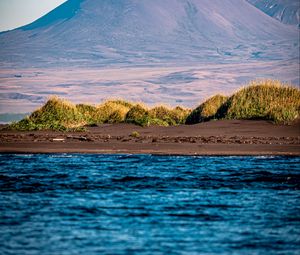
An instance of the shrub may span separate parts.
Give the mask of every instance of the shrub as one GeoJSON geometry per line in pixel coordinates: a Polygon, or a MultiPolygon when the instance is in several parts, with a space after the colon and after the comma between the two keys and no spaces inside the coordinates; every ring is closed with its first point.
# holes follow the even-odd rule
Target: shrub
{"type": "Polygon", "coordinates": [[[221,106],[227,101],[228,97],[221,95],[218,94],[210,98],[203,103],[191,112],[188,116],[186,120],[186,124],[194,124],[206,121],[217,118],[217,113],[221,106]]]}

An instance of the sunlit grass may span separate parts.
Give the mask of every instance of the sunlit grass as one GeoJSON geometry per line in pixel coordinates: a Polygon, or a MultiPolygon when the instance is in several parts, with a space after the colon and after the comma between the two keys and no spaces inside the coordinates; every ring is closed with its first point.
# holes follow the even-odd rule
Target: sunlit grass
{"type": "Polygon", "coordinates": [[[63,131],[71,129],[76,129],[83,126],[86,122],[82,113],[78,110],[76,106],[68,101],[59,98],[54,96],[47,101],[45,105],[35,111],[29,116],[22,120],[16,123],[13,123],[10,127],[11,129],[24,130],[41,130],[48,129],[59,130],[63,131]]]}
{"type": "Polygon", "coordinates": [[[290,85],[283,84],[279,81],[273,80],[262,80],[252,82],[229,97],[227,97],[220,95],[213,96],[199,106],[187,117],[186,124],[194,124],[214,119],[247,119],[245,120],[258,119],[269,120],[279,124],[288,124],[299,118],[300,114],[300,90],[290,85]]]}
{"type": "Polygon", "coordinates": [[[194,124],[206,121],[217,118],[217,113],[219,109],[228,99],[228,97],[221,95],[218,94],[210,98],[203,103],[191,112],[188,116],[186,120],[186,124],[194,124]]]}
{"type": "Polygon", "coordinates": [[[263,81],[253,81],[249,86],[242,89],[229,98],[226,104],[225,118],[230,119],[265,119],[273,121],[276,123],[282,123],[287,124],[293,121],[299,117],[300,109],[300,90],[296,88],[279,82],[280,81],[267,80],[263,81]]]}
{"type": "Polygon", "coordinates": [[[45,105],[35,111],[29,116],[18,122],[11,124],[8,129],[27,131],[32,130],[46,130],[46,129],[63,131],[74,130],[83,130],[84,126],[108,123],[130,123],[142,126],[149,126],[153,125],[164,126],[170,126],[184,124],[194,124],[213,119],[259,119],[270,120],[276,123],[288,124],[300,117],[300,89],[272,80],[252,81],[248,86],[241,89],[229,97],[218,95],[211,97],[192,111],[188,109],[178,106],[174,108],[162,105],[158,105],[151,108],[140,103],[135,103],[122,100],[108,100],[96,106],[85,104],[75,104],[55,96],[50,98],[45,105]]]}
{"type": "Polygon", "coordinates": [[[79,104],[75,105],[68,101],[54,96],[49,99],[44,106],[34,112],[29,116],[18,122],[10,125],[9,129],[25,131],[36,130],[57,130],[61,131],[76,130],[82,130],[82,127],[107,123],[131,123],[142,126],[149,126],[154,125],[165,126],[183,124],[190,110],[179,107],[174,108],[174,109],[163,106],[157,106],[151,109],[144,105],[121,100],[108,100],[96,106],[85,104],[79,104]]]}

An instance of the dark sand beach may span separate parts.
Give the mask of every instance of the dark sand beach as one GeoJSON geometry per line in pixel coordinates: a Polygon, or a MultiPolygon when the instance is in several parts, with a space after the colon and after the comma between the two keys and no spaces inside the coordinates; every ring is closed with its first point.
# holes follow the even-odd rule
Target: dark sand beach
{"type": "Polygon", "coordinates": [[[65,132],[43,131],[33,131],[25,132],[0,130],[0,153],[112,153],[147,154],[186,155],[295,155],[300,156],[300,121],[291,125],[276,125],[267,121],[245,120],[222,120],[220,121],[213,121],[192,125],[185,125],[169,127],[160,127],[156,126],[146,127],[141,127],[129,124],[106,124],[95,127],[88,127],[86,132],[65,132]],[[133,132],[138,134],[132,135],[133,132]]]}

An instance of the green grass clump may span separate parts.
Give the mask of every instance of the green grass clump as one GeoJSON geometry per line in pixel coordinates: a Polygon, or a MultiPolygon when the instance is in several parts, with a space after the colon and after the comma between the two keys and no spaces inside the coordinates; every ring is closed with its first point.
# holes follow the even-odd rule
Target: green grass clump
{"type": "Polygon", "coordinates": [[[149,111],[149,115],[151,119],[155,119],[160,120],[163,124],[164,122],[164,126],[167,125],[175,125],[177,124],[173,117],[172,111],[173,110],[169,108],[164,106],[156,106],[149,111]]]}
{"type": "Polygon", "coordinates": [[[177,124],[173,117],[174,114],[172,110],[164,106],[158,106],[153,108],[149,110],[145,107],[141,105],[137,104],[137,105],[133,106],[128,112],[126,116],[125,122],[130,123],[131,123],[145,127],[146,126],[164,126],[177,125],[177,124]]]}
{"type": "Polygon", "coordinates": [[[212,97],[193,110],[186,120],[186,124],[194,124],[213,119],[259,119],[270,120],[276,123],[284,124],[288,124],[300,117],[300,90],[297,88],[280,83],[282,82],[271,80],[265,80],[263,81],[254,81],[248,86],[238,91],[230,97],[226,97],[221,95],[217,95],[212,97]]]}
{"type": "Polygon", "coordinates": [[[97,112],[95,118],[95,122],[98,123],[117,123],[124,122],[127,114],[130,109],[133,105],[125,101],[117,100],[113,100],[115,101],[107,101],[97,107],[97,112]]]}
{"type": "Polygon", "coordinates": [[[78,111],[82,116],[87,125],[90,125],[97,124],[95,120],[96,120],[97,112],[97,108],[95,106],[84,104],[77,104],[76,107],[78,111]]]}
{"type": "Polygon", "coordinates": [[[183,108],[179,106],[178,106],[173,109],[172,110],[171,115],[174,120],[176,123],[177,124],[185,124],[187,117],[190,115],[191,111],[190,109],[183,108]]]}
{"type": "Polygon", "coordinates": [[[217,118],[217,113],[221,106],[227,101],[228,97],[221,95],[218,94],[210,98],[203,103],[195,109],[187,116],[186,120],[186,124],[194,124],[206,121],[217,118]]]}
{"type": "Polygon", "coordinates": [[[242,89],[229,97],[219,95],[213,96],[192,111],[178,106],[174,108],[170,108],[165,106],[157,106],[149,109],[145,106],[121,100],[109,100],[97,106],[93,106],[85,104],[79,104],[75,105],[65,100],[55,97],[51,97],[44,106],[34,112],[30,115],[18,122],[11,124],[7,129],[19,130],[24,131],[49,129],[63,131],[83,131],[85,125],[99,124],[104,123],[131,123],[142,126],[148,126],[153,125],[166,126],[184,124],[193,124],[214,119],[259,119],[270,120],[276,123],[288,124],[300,117],[300,90],[294,87],[285,85],[277,81],[269,80],[252,82],[249,86],[242,89]]]}
{"type": "Polygon", "coordinates": [[[125,122],[130,123],[136,124],[142,126],[148,126],[150,125],[150,121],[149,112],[146,108],[138,104],[137,104],[130,109],[126,115],[125,120],[125,122]]]}
{"type": "Polygon", "coordinates": [[[62,131],[80,127],[85,123],[84,119],[82,115],[78,110],[75,105],[65,100],[63,100],[57,97],[51,97],[44,106],[37,110],[32,113],[31,115],[20,121],[11,125],[9,129],[22,130],[42,130],[47,129],[58,130],[62,131]]]}
{"type": "Polygon", "coordinates": [[[9,125],[8,129],[12,130],[27,131],[39,130],[40,129],[32,120],[31,121],[29,116],[26,116],[25,118],[17,122],[15,122],[10,125],[9,125]]]}
{"type": "Polygon", "coordinates": [[[297,88],[282,84],[278,81],[266,80],[267,81],[253,82],[249,86],[242,89],[229,98],[223,109],[220,109],[220,115],[222,115],[228,119],[264,119],[273,121],[276,123],[288,124],[298,118],[300,113],[300,90],[297,88]]]}
{"type": "Polygon", "coordinates": [[[140,133],[136,131],[133,131],[130,136],[135,138],[139,138],[140,137],[140,133]]]}
{"type": "Polygon", "coordinates": [[[184,124],[187,117],[190,112],[190,110],[186,109],[183,108],[178,106],[173,109],[169,108],[165,106],[156,106],[149,111],[149,115],[152,119],[156,119],[162,123],[157,125],[170,126],[175,125],[184,124]]]}
{"type": "Polygon", "coordinates": [[[119,105],[126,106],[124,107],[130,108],[134,106],[135,105],[131,102],[119,99],[115,99],[117,100],[109,100],[105,102],[113,103],[119,105]]]}

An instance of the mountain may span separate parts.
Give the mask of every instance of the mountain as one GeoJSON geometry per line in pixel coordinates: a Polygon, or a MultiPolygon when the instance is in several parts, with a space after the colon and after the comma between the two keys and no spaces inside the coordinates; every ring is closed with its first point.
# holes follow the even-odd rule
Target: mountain
{"type": "Polygon", "coordinates": [[[300,4],[299,0],[246,0],[270,16],[280,21],[285,24],[296,25],[299,29],[300,27],[300,4]]]}
{"type": "Polygon", "coordinates": [[[0,34],[0,80],[1,84],[0,97],[0,113],[12,113],[29,112],[44,103],[50,94],[55,94],[75,102],[99,103],[102,99],[114,97],[153,104],[161,102],[173,105],[178,104],[193,107],[208,97],[217,93],[230,94],[252,79],[267,78],[277,79],[299,85],[299,29],[282,23],[266,14],[245,0],[69,0],[46,15],[31,24],[0,34]]]}
{"type": "Polygon", "coordinates": [[[298,49],[298,31],[282,24],[264,14],[243,0],[143,0],[69,0],[48,14],[31,24],[11,31],[0,34],[0,64],[7,66],[47,66],[101,66],[109,64],[129,64],[140,65],[162,63],[180,63],[201,62],[222,63],[220,62],[260,59],[268,60],[294,58],[298,49]]]}

